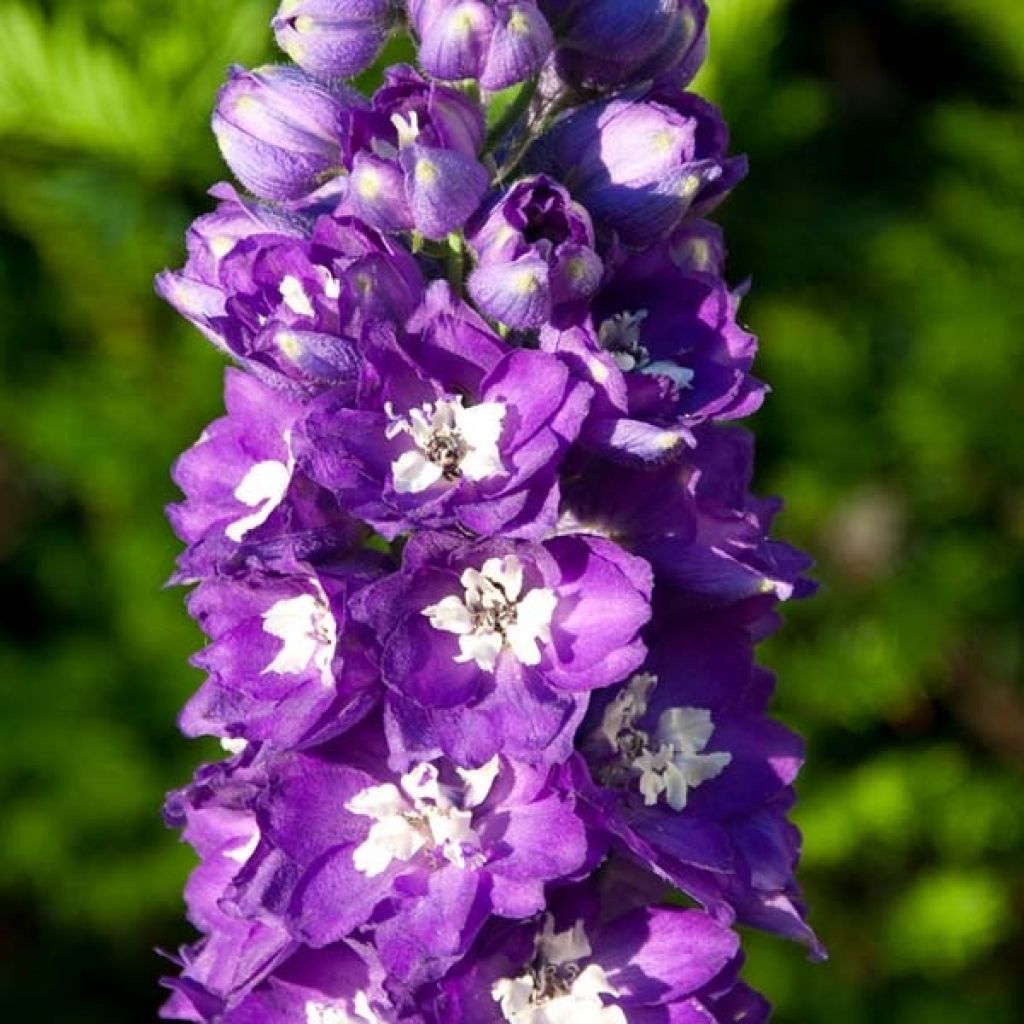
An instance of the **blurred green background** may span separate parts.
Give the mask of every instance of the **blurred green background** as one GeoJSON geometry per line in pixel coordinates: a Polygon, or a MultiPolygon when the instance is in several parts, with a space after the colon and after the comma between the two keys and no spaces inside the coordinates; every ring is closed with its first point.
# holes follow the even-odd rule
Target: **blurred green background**
{"type": "MultiPolygon", "coordinates": [[[[745,314],[764,341],[760,369],[776,393],[755,424],[761,441],[760,490],[787,496],[782,532],[816,554],[824,592],[789,613],[789,628],[766,647],[765,659],[782,673],[778,711],[810,738],[798,820],[807,834],[803,883],[833,961],[812,967],[795,947],[751,936],[750,978],[778,1003],[778,1022],[1010,1024],[1024,1019],[1024,183],[1024,3],[1010,0],[713,0],[713,59],[700,84],[723,105],[753,173],[724,211],[734,280],[755,275],[745,314]]],[[[198,679],[185,662],[200,639],[183,612],[182,593],[161,589],[178,547],[162,519],[171,461],[219,410],[219,358],[153,297],[151,275],[182,260],[182,232],[222,170],[206,125],[214,93],[229,61],[258,62],[269,54],[270,0],[1,0],[0,5],[0,668],[0,1019],[109,1024],[153,1019],[161,963],[151,949],[184,940],[179,890],[192,860],[157,816],[163,790],[183,782],[204,750],[175,735],[174,714],[198,679]]]]}

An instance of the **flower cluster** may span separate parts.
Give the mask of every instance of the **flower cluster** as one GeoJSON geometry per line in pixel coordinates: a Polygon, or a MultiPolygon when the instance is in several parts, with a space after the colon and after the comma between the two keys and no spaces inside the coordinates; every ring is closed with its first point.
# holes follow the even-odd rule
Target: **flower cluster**
{"type": "Polygon", "coordinates": [[[756,411],[767,389],[750,373],[757,343],[738,321],[739,294],[724,282],[722,236],[704,217],[745,172],[715,108],[685,90],[704,53],[705,2],[692,0],[283,0],[272,30],[294,64],[231,72],[212,121],[224,158],[247,193],[219,184],[216,209],[191,226],[186,267],[159,275],[158,291],[236,364],[225,376],[226,412],[176,464],[183,499],[168,514],[185,547],[175,580],[194,586],[188,606],[210,641],[194,662],[207,676],[180,719],[187,735],[218,737],[227,755],[169,798],[165,813],[202,859],[186,889],[189,916],[202,937],[178,953],[165,1018],[231,1024],[756,1024],[769,1010],[739,979],[738,922],[796,938],[818,954],[793,878],[799,839],[787,816],[802,755],[800,740],[767,715],[774,681],[754,663],[754,644],[775,626],[778,603],[809,592],[806,558],[768,535],[777,504],[751,497],[752,441],[733,421],[756,411]],[[373,63],[392,30],[417,39],[420,67],[391,66],[369,99],[344,82],[373,63]]]}

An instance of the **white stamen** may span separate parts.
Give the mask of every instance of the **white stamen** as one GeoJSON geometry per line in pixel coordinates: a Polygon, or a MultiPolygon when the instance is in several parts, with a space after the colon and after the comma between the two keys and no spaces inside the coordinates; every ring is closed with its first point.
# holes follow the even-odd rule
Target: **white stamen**
{"type": "Polygon", "coordinates": [[[356,868],[368,877],[374,877],[386,871],[393,861],[407,862],[424,849],[461,868],[480,855],[480,844],[472,826],[472,809],[486,799],[500,766],[497,757],[482,768],[472,772],[459,773],[466,783],[463,792],[440,784],[437,768],[428,762],[420,764],[400,779],[401,789],[391,784],[371,787],[356,795],[345,806],[353,813],[375,819],[367,838],[354,850],[353,861],[356,868]]]}
{"type": "Polygon", "coordinates": [[[460,652],[454,659],[458,664],[473,661],[484,671],[494,672],[500,653],[507,648],[524,665],[537,665],[541,659],[540,644],[551,642],[550,627],[557,604],[556,594],[548,588],[535,588],[522,597],[523,567],[517,556],[488,559],[480,570],[466,569],[460,579],[465,592],[464,598],[450,596],[422,610],[434,628],[458,635],[460,652]]]}
{"type": "Polygon", "coordinates": [[[537,938],[535,963],[527,973],[516,978],[502,978],[491,987],[492,998],[499,1003],[504,1020],[510,1024],[629,1024],[621,1007],[605,1005],[602,996],[616,996],[620,993],[609,981],[605,971],[599,964],[590,964],[581,969],[579,962],[591,957],[592,950],[580,920],[568,932],[554,933],[553,920],[549,915],[544,930],[537,938]]]}
{"type": "Polygon", "coordinates": [[[264,523],[282,502],[289,487],[296,462],[291,447],[291,432],[289,429],[283,436],[289,459],[286,463],[272,460],[263,461],[252,466],[233,491],[234,498],[242,504],[256,510],[252,514],[244,516],[225,527],[225,536],[239,544],[247,534],[264,523]]]}
{"type": "Polygon", "coordinates": [[[634,724],[647,713],[650,694],[657,682],[656,677],[648,673],[637,674],[605,709],[602,724],[592,737],[592,745],[603,754],[610,748],[616,755],[616,762],[606,769],[607,781],[622,781],[622,772],[639,777],[637,783],[647,806],[655,806],[662,796],[672,810],[681,811],[686,807],[689,790],[719,776],[731,762],[733,756],[727,752],[702,753],[714,734],[714,725],[710,711],[691,707],[670,708],[662,713],[653,739],[634,724]]]}
{"type": "Polygon", "coordinates": [[[241,866],[245,866],[251,858],[259,844],[261,836],[259,827],[253,822],[251,832],[247,835],[240,837],[236,845],[223,852],[226,857],[241,866]]]}
{"type": "Polygon", "coordinates": [[[326,594],[318,580],[311,577],[307,581],[315,591],[279,601],[262,614],[264,631],[283,641],[283,645],[271,663],[263,669],[263,673],[298,674],[306,671],[312,662],[319,673],[324,686],[331,687],[334,682],[332,667],[337,645],[337,625],[326,594]]]}
{"type": "Polygon", "coordinates": [[[279,287],[280,294],[286,306],[299,315],[310,317],[315,317],[315,310],[300,280],[292,275],[287,275],[281,281],[279,287]]]}
{"type": "Polygon", "coordinates": [[[373,1010],[365,992],[358,992],[353,999],[351,1008],[312,1001],[306,1002],[306,1024],[385,1024],[384,1020],[373,1010]]]}
{"type": "Polygon", "coordinates": [[[233,755],[241,754],[248,746],[248,742],[245,738],[239,737],[225,737],[220,739],[220,746],[226,752],[233,755]]]}
{"type": "Polygon", "coordinates": [[[425,491],[443,479],[452,482],[462,478],[477,482],[503,472],[498,443],[506,410],[504,404],[489,402],[465,408],[460,395],[453,399],[442,399],[410,411],[405,418],[397,416],[389,402],[385,408],[390,421],[385,436],[390,440],[406,432],[417,447],[402,454],[391,466],[396,492],[415,494],[425,491]]]}
{"type": "Polygon", "coordinates": [[[404,116],[397,113],[393,115],[390,120],[396,130],[398,139],[398,145],[400,149],[413,144],[418,140],[420,129],[418,114],[414,109],[404,116]]]}

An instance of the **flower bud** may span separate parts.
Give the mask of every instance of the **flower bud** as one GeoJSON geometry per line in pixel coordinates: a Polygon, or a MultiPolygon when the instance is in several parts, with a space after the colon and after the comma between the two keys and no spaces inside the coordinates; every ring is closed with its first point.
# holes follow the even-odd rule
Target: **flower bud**
{"type": "Polygon", "coordinates": [[[683,85],[693,77],[703,57],[707,13],[706,0],[544,0],[543,7],[549,18],[561,28],[556,61],[560,76],[574,86],[605,88],[645,81],[678,67],[681,73],[674,81],[683,85]]]}
{"type": "Polygon", "coordinates": [[[342,86],[322,84],[297,68],[270,65],[250,72],[236,65],[219,94],[212,123],[223,157],[238,179],[258,197],[276,200],[295,200],[308,196],[345,165],[348,129],[353,111],[365,105],[358,94],[342,86]]]}
{"type": "Polygon", "coordinates": [[[717,109],[697,97],[671,88],[651,90],[641,96],[619,97],[582,108],[555,124],[533,161],[553,170],[597,221],[614,230],[626,245],[641,247],[671,232],[686,215],[701,215],[724,196],[745,173],[745,159],[725,157],[729,136],[717,109]]]}
{"type": "Polygon", "coordinates": [[[479,262],[468,283],[470,295],[484,312],[511,327],[536,328],[550,322],[559,311],[586,301],[600,285],[603,265],[595,250],[594,231],[589,217],[562,186],[546,177],[540,176],[519,182],[467,238],[479,262]]]}
{"type": "Polygon", "coordinates": [[[392,22],[392,0],[283,0],[272,24],[278,44],[293,61],[309,73],[326,78],[357,76],[372,64],[385,41],[392,22]]]}
{"type": "Polygon", "coordinates": [[[411,68],[399,66],[389,69],[384,84],[373,97],[369,143],[354,157],[347,206],[359,217],[382,231],[413,230],[438,241],[461,227],[476,210],[489,189],[490,176],[476,157],[484,141],[484,120],[479,106],[455,91],[427,81],[411,68]]]}
{"type": "Polygon", "coordinates": [[[434,77],[446,81],[477,79],[485,90],[496,91],[525,80],[538,71],[553,47],[553,35],[548,22],[532,0],[412,0],[410,7],[412,22],[421,41],[419,59],[425,70],[434,77]]]}

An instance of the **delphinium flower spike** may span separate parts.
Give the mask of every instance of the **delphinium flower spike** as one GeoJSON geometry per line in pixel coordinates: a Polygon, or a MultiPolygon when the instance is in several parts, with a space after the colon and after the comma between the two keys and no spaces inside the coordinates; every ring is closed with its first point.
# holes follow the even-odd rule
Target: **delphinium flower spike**
{"type": "Polygon", "coordinates": [[[230,70],[212,124],[225,159],[242,187],[215,186],[216,207],[190,228],[186,266],[159,275],[158,292],[226,355],[225,412],[174,467],[183,498],[168,514],[185,547],[174,580],[194,587],[188,607],[210,640],[194,661],[207,675],[180,718],[185,734],[219,738],[225,755],[168,798],[165,815],[201,857],[185,893],[198,940],[178,952],[164,1017],[215,1024],[755,1024],[768,1018],[768,1004],[740,981],[739,922],[796,939],[820,956],[794,880],[800,838],[787,818],[802,757],[801,740],[768,715],[774,679],[755,663],[755,644],[776,626],[778,604],[810,593],[805,556],[768,535],[779,503],[751,496],[752,440],[736,423],[758,409],[768,389],[752,374],[757,342],[739,321],[740,294],[725,283],[725,243],[707,216],[746,173],[716,109],[686,90],[706,49],[704,0],[408,0],[284,0],[271,25],[292,65],[230,70]],[[392,31],[413,36],[420,66],[389,66],[371,97],[344,81],[370,67],[392,31]]]}

